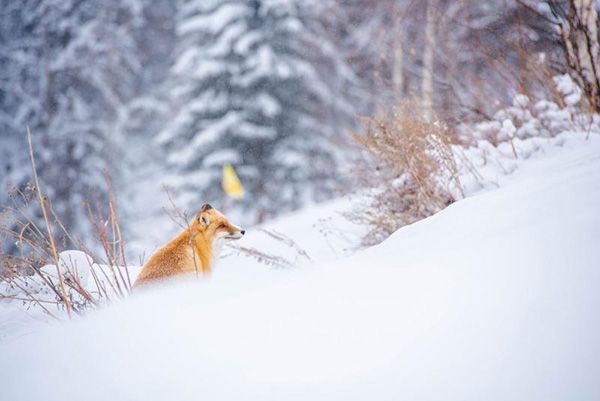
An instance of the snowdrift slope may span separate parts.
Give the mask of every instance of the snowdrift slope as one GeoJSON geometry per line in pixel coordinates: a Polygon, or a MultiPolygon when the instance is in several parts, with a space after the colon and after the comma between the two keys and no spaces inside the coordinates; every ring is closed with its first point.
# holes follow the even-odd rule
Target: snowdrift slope
{"type": "Polygon", "coordinates": [[[597,244],[600,237],[600,142],[595,138],[577,146],[552,149],[541,159],[528,162],[498,189],[458,202],[434,217],[402,229],[381,245],[327,267],[271,271],[226,269],[209,282],[173,284],[152,292],[142,293],[83,319],[16,340],[1,347],[0,384],[3,400],[157,400],[238,399],[293,400],[583,400],[600,399],[600,248],[597,244]]]}

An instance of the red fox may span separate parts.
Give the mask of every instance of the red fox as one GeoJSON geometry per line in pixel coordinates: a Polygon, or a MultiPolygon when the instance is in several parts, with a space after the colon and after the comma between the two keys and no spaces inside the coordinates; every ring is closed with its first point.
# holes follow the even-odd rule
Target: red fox
{"type": "Polygon", "coordinates": [[[213,262],[217,258],[224,241],[229,240],[239,239],[244,235],[245,231],[229,222],[223,215],[208,204],[204,204],[189,227],[176,238],[158,250],[144,266],[133,286],[138,287],[147,283],[187,273],[208,274],[212,271],[213,262]]]}

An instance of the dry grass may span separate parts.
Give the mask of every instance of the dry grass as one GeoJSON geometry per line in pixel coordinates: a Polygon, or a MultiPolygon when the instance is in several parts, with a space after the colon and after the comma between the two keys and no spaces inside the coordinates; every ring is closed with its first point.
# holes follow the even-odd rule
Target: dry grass
{"type": "Polygon", "coordinates": [[[379,243],[401,227],[432,215],[455,201],[457,197],[464,197],[458,174],[458,169],[451,146],[454,132],[443,123],[432,123],[426,120],[415,103],[407,102],[389,111],[380,112],[377,116],[363,119],[364,134],[355,134],[354,139],[366,153],[364,162],[356,169],[356,175],[367,187],[372,188],[367,203],[349,215],[352,220],[367,225],[370,229],[364,239],[364,245],[371,245],[379,243]]]}
{"type": "Polygon", "coordinates": [[[13,205],[2,208],[0,222],[0,239],[14,243],[16,250],[8,254],[0,252],[0,299],[18,300],[27,306],[36,305],[50,315],[56,317],[63,311],[70,317],[74,313],[79,314],[90,307],[94,307],[115,297],[125,296],[130,290],[131,286],[125,255],[125,243],[122,237],[116,211],[116,205],[108,177],[107,182],[109,197],[108,205],[104,208],[97,204],[87,203],[85,206],[99,246],[94,247],[102,250],[102,254],[96,254],[82,241],[74,237],[64,225],[52,205],[51,201],[45,196],[38,179],[30,133],[28,129],[29,152],[32,169],[33,182],[24,189],[16,189],[12,191],[13,205]],[[91,257],[85,261],[86,266],[82,266],[80,261],[62,257],[60,252],[67,249],[78,249],[91,257]],[[93,283],[82,284],[80,273],[84,270],[88,271],[93,283]],[[34,212],[40,212],[43,225],[37,224],[40,220],[34,216],[34,212]]]}

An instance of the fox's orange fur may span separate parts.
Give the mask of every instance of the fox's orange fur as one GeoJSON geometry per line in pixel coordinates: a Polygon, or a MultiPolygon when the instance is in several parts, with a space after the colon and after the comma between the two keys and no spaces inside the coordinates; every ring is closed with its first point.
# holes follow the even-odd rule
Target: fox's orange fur
{"type": "Polygon", "coordinates": [[[136,287],[155,281],[187,273],[207,274],[211,272],[214,261],[224,240],[241,238],[245,232],[231,223],[220,213],[209,205],[205,204],[187,229],[182,232],[179,236],[158,250],[144,266],[134,285],[136,287]]]}

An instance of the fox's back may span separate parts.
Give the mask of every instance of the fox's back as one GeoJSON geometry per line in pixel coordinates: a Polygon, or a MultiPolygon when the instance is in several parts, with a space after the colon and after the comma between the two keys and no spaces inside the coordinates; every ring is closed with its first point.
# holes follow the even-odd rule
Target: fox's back
{"type": "Polygon", "coordinates": [[[158,280],[196,270],[191,250],[189,245],[181,242],[178,238],[159,249],[155,253],[144,266],[134,285],[138,286],[150,281],[158,280]]]}

